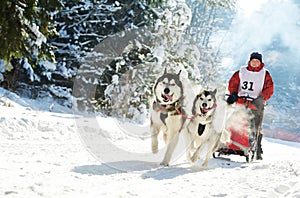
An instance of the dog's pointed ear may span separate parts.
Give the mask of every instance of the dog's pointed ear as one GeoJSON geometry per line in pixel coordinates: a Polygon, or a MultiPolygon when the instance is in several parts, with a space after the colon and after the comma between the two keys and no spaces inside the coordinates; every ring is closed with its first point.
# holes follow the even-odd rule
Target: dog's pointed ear
{"type": "Polygon", "coordinates": [[[167,67],[165,67],[164,74],[168,73],[167,72],[167,67]]]}
{"type": "Polygon", "coordinates": [[[180,70],[177,75],[178,76],[179,76],[182,70],[180,70]]]}
{"type": "Polygon", "coordinates": [[[201,94],[203,92],[203,88],[202,88],[197,92],[197,96],[201,94]]]}
{"type": "Polygon", "coordinates": [[[217,93],[217,89],[214,89],[213,94],[215,95],[217,93]]]}

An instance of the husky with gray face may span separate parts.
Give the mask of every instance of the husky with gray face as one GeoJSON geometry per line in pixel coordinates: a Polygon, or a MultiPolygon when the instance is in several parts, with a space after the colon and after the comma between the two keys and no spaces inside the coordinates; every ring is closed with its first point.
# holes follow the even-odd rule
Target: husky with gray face
{"type": "Polygon", "coordinates": [[[158,78],[153,88],[154,97],[155,97],[154,101],[150,110],[150,127],[152,138],[152,152],[157,154],[158,150],[158,135],[162,131],[164,140],[167,145],[167,149],[164,158],[161,163],[161,165],[168,166],[173,153],[176,146],[178,142],[179,137],[179,133],[181,130],[185,121],[185,119],[182,115],[184,112],[182,105],[183,105],[183,87],[182,82],[180,79],[180,70],[178,74],[174,74],[168,73],[165,68],[163,75],[158,78]]]}
{"type": "Polygon", "coordinates": [[[192,120],[187,124],[186,130],[186,134],[190,140],[190,144],[187,148],[187,159],[195,163],[198,160],[199,156],[203,156],[204,160],[202,166],[207,166],[209,160],[212,155],[219,147],[221,143],[227,142],[228,138],[228,134],[222,131],[218,131],[214,128],[213,123],[216,111],[217,105],[216,94],[217,90],[216,89],[212,91],[208,90],[202,90],[196,97],[193,104],[192,112],[194,116],[192,120]]]}

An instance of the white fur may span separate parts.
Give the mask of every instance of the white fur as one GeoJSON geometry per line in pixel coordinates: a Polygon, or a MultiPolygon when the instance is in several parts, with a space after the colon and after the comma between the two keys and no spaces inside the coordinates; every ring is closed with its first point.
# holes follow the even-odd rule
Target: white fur
{"type": "MultiPolygon", "coordinates": [[[[179,100],[176,104],[178,104],[178,106],[178,108],[184,106],[181,104],[183,96],[183,92],[181,92],[181,87],[175,83],[175,80],[166,78],[160,78],[161,80],[155,84],[153,91],[157,100],[155,104],[150,108],[150,115],[151,122],[150,126],[152,143],[152,152],[157,154],[158,150],[158,136],[160,132],[163,132],[163,138],[167,146],[167,149],[164,157],[160,165],[168,166],[171,159],[173,153],[178,142],[180,129],[181,130],[185,120],[182,115],[176,113],[176,111],[170,111],[166,110],[170,107],[174,109],[174,105],[177,108],[177,106],[173,103],[179,100]],[[161,97],[166,87],[170,89],[169,95],[174,99],[171,101],[163,101],[164,97],[161,97]],[[166,117],[165,124],[161,119],[161,113],[166,117]],[[160,109],[160,105],[166,106],[160,109]]],[[[179,79],[179,74],[174,78],[179,79]]]]}
{"type": "Polygon", "coordinates": [[[225,129],[226,117],[226,111],[224,111],[222,100],[218,101],[216,97],[213,96],[213,102],[207,103],[212,108],[213,103],[217,103],[217,107],[209,111],[204,115],[200,116],[201,114],[200,110],[200,106],[203,100],[207,100],[206,96],[201,99],[199,97],[193,108],[195,109],[198,116],[196,115],[195,119],[191,120],[187,125],[185,129],[185,134],[188,141],[189,146],[188,146],[186,151],[187,159],[192,162],[196,162],[200,156],[204,161],[201,166],[207,166],[210,158],[213,153],[218,149],[220,145],[230,141],[230,133],[225,129]],[[198,134],[198,128],[199,124],[205,125],[205,129],[200,137],[198,134]]]}

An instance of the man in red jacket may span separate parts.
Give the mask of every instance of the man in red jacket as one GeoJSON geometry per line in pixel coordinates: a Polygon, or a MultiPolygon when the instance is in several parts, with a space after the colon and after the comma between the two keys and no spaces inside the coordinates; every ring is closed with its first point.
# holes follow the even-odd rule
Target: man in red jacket
{"type": "Polygon", "coordinates": [[[228,89],[230,95],[227,99],[227,103],[231,104],[235,103],[244,105],[248,108],[250,108],[254,116],[253,121],[255,126],[256,134],[258,134],[257,145],[257,159],[262,161],[262,156],[261,139],[262,141],[261,125],[263,117],[264,108],[266,101],[270,99],[274,91],[274,84],[271,76],[268,70],[264,68],[264,64],[262,60],[262,56],[259,52],[254,52],[250,55],[250,59],[247,66],[244,66],[234,73],[229,82],[228,89]]]}

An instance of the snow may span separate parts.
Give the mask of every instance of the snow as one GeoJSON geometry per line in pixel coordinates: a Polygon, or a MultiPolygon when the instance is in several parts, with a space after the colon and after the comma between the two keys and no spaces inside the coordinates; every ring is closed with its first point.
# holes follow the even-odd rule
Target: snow
{"type": "Polygon", "coordinates": [[[28,71],[28,73],[30,81],[34,82],[32,81],[36,80],[39,81],[39,79],[34,73],[33,69],[29,63],[28,64],[28,59],[26,58],[25,57],[23,66],[26,71],[28,71]]]}
{"type": "Polygon", "coordinates": [[[76,115],[66,111],[63,107],[56,105],[53,112],[48,112],[49,104],[43,102],[24,99],[1,89],[1,95],[6,95],[5,101],[1,96],[0,116],[0,197],[7,197],[144,197],[245,197],[300,197],[300,184],[299,180],[300,168],[299,152],[300,148],[300,143],[284,141],[271,138],[263,138],[264,160],[246,163],[245,158],[240,156],[226,156],[229,160],[211,158],[207,168],[200,167],[201,160],[194,165],[187,163],[183,152],[176,152],[170,167],[163,167],[159,166],[165,148],[161,138],[159,152],[156,156],[150,152],[149,122],[144,125],[137,125],[99,116],[90,116],[76,115]],[[85,135],[92,135],[93,142],[86,142],[85,135]],[[86,132],[81,132],[83,127],[86,132]],[[95,121],[96,124],[89,124],[95,121]]]}
{"type": "MultiPolygon", "coordinates": [[[[0,90],[0,197],[135,197],[271,197],[300,197],[300,184],[299,180],[300,168],[300,161],[299,157],[300,143],[275,139],[291,137],[288,133],[273,126],[264,131],[266,135],[262,142],[264,152],[262,161],[255,161],[247,164],[244,156],[226,156],[222,159],[211,159],[207,168],[201,167],[202,159],[195,164],[191,164],[186,161],[184,151],[185,146],[182,137],[172,159],[170,167],[158,166],[166,150],[161,136],[159,140],[159,152],[155,155],[151,153],[151,142],[149,122],[142,125],[135,124],[97,115],[81,115],[50,100],[32,100],[20,97],[1,88],[0,90]]],[[[261,10],[266,0],[262,1],[255,0],[252,7],[246,6],[244,1],[239,1],[244,18],[249,24],[237,27],[233,32],[239,32],[239,35],[231,34],[235,38],[231,45],[241,46],[244,42],[244,37],[250,30],[259,17],[269,17],[262,14],[261,10]],[[249,18],[252,12],[257,13],[257,19],[249,18]]],[[[254,35],[249,39],[254,40],[252,46],[244,44],[237,57],[246,57],[241,54],[258,45],[254,38],[259,38],[254,35]]],[[[281,6],[287,7],[297,16],[294,5],[281,3],[286,1],[275,0],[280,4],[271,9],[281,10],[281,6]]],[[[295,34],[291,39],[286,33],[282,36],[286,42],[293,44],[294,49],[299,49],[295,41],[299,37],[295,34]]],[[[272,36],[264,34],[260,38],[268,43],[272,36]]],[[[233,59],[227,58],[222,61],[227,65],[233,65],[233,59]]],[[[290,30],[295,26],[287,23],[290,30]]],[[[298,141],[294,136],[288,140],[298,141]]],[[[234,47],[229,46],[229,55],[234,47]]],[[[278,28],[282,28],[282,23],[278,23],[278,28]]],[[[260,29],[259,34],[265,29],[260,29]]],[[[159,54],[161,49],[156,49],[159,54]]],[[[275,56],[267,57],[276,59],[275,56]]],[[[120,3],[116,0],[116,5],[120,3]]]]}

